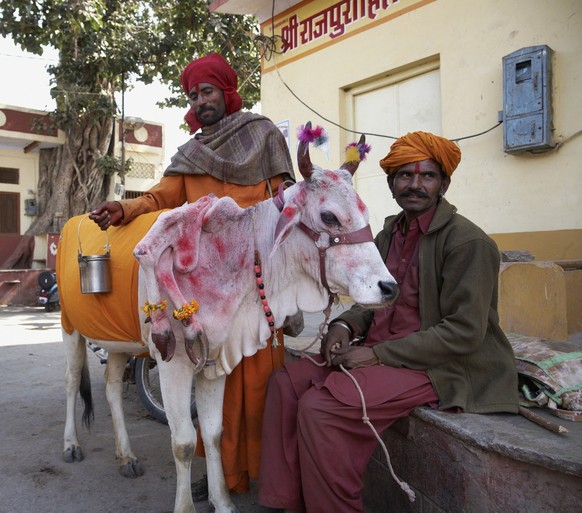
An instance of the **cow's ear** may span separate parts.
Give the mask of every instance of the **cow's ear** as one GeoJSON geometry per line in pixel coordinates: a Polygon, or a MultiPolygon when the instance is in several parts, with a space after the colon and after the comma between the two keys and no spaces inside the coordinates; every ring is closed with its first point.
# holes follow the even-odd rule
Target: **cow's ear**
{"type": "Polygon", "coordinates": [[[300,216],[300,209],[293,206],[287,205],[279,217],[274,234],[274,245],[270,255],[273,255],[278,248],[286,239],[295,225],[299,222],[300,216]]]}

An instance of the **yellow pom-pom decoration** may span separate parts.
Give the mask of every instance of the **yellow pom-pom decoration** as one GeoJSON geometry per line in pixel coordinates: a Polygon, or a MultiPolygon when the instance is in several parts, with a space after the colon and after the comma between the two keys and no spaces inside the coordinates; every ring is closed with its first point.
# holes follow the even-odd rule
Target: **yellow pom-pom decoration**
{"type": "Polygon", "coordinates": [[[345,162],[351,163],[352,162],[360,162],[360,153],[357,147],[358,146],[356,146],[351,145],[346,148],[345,158],[345,162]]]}

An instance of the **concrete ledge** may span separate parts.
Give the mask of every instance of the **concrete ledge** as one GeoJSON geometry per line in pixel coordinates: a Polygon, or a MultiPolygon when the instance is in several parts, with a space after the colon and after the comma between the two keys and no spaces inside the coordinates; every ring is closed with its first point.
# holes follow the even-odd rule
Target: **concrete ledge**
{"type": "Polygon", "coordinates": [[[407,418],[401,419],[382,435],[388,449],[394,470],[399,478],[409,484],[416,493],[417,499],[412,503],[390,475],[382,448],[378,447],[366,471],[364,495],[366,513],[458,513],[526,512],[579,511],[582,491],[582,423],[564,421],[542,410],[535,410],[545,417],[568,428],[569,433],[560,435],[551,432],[518,415],[504,414],[448,414],[420,407],[407,418]]]}

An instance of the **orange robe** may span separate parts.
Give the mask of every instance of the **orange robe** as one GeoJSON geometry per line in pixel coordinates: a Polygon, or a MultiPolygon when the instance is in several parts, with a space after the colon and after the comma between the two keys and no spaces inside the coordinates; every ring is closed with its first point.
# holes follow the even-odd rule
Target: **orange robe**
{"type": "MultiPolygon", "coordinates": [[[[275,348],[269,343],[265,349],[258,351],[253,357],[245,357],[226,379],[223,412],[222,461],[227,485],[232,492],[243,493],[249,490],[249,478],[257,479],[259,474],[262,425],[267,381],[272,371],[283,366],[284,358],[283,335],[279,331],[279,346],[275,348]]],[[[163,177],[159,183],[137,199],[121,201],[124,211],[123,224],[128,223],[141,214],[164,208],[176,207],[186,202],[191,203],[204,196],[212,193],[218,197],[231,196],[241,208],[246,208],[271,197],[265,180],[255,185],[238,185],[224,182],[209,175],[176,175],[163,177]]],[[[280,175],[270,179],[271,190],[275,194],[284,177],[280,175]]],[[[204,426],[199,427],[196,455],[203,457],[205,455],[200,433],[204,426]]]]}

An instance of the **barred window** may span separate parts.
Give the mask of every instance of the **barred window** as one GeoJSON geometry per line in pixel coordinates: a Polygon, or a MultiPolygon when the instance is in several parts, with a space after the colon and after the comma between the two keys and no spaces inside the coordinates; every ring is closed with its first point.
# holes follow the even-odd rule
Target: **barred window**
{"type": "Polygon", "coordinates": [[[11,184],[19,184],[19,169],[12,168],[0,167],[0,183],[11,184]]]}
{"type": "Polygon", "coordinates": [[[155,165],[148,163],[132,161],[131,168],[127,175],[127,176],[132,178],[147,179],[155,179],[155,165]]]}

